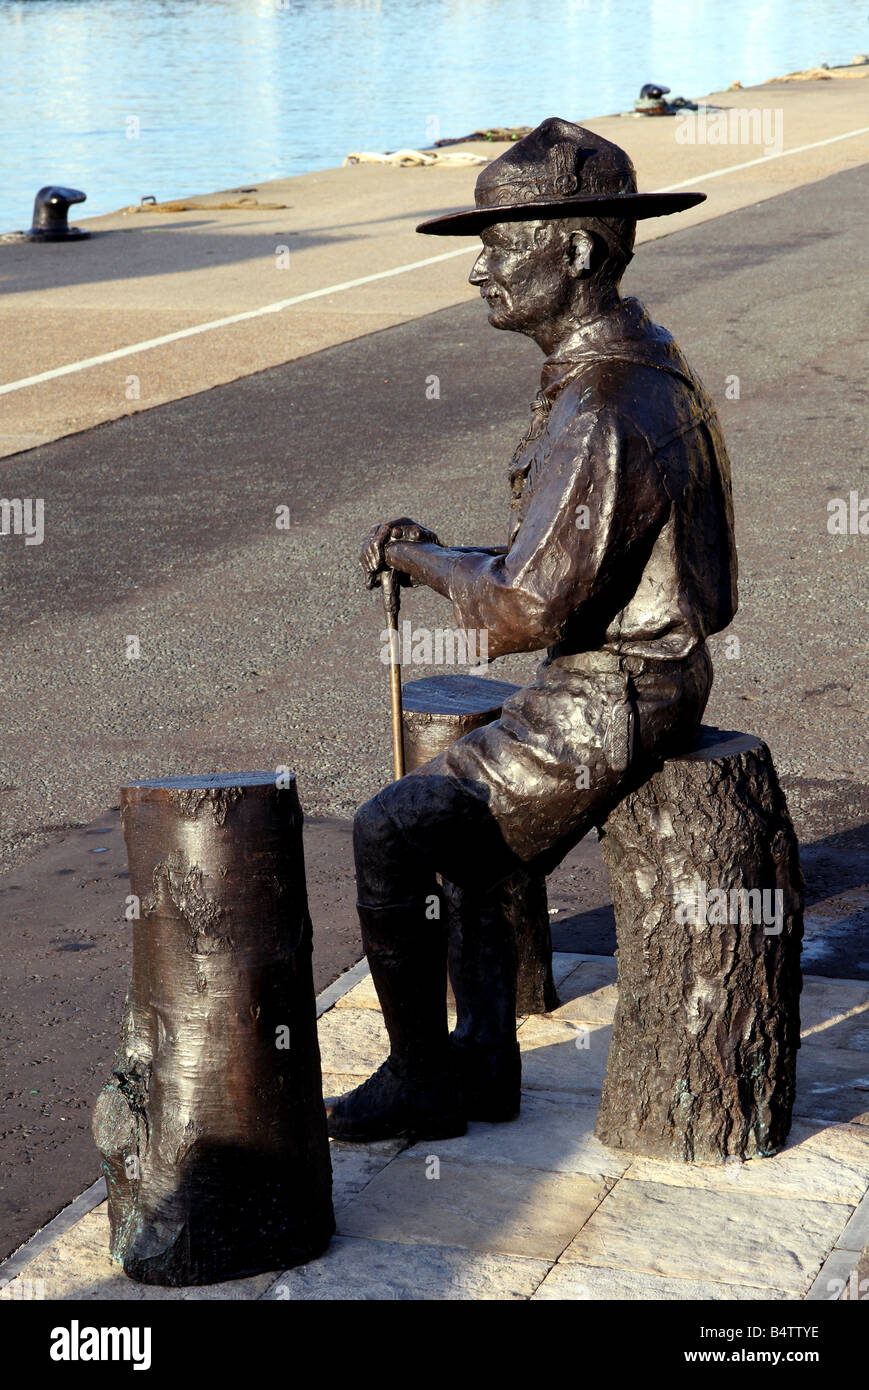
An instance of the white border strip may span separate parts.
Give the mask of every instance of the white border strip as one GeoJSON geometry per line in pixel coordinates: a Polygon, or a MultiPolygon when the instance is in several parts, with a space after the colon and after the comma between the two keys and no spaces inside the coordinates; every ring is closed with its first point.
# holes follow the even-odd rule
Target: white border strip
{"type": "Polygon", "coordinates": [[[852,1274],[859,1264],[863,1250],[869,1238],[869,1192],[858,1203],[839,1238],[823,1263],[819,1272],[805,1296],[805,1301],[848,1301],[852,1296],[850,1282],[852,1274]],[[840,1282],[843,1286],[837,1295],[832,1293],[831,1288],[834,1282],[840,1282]]]}
{"type": "Polygon", "coordinates": [[[368,960],[364,957],[318,995],[316,1001],[316,1015],[318,1019],[333,1006],[342,997],[369,975],[368,960]]]}
{"type": "MultiPolygon", "coordinates": [[[[203,323],[39,373],[23,379],[0,385],[0,395],[7,394],[201,334],[282,311],[299,304],[443,262],[475,250],[475,244],[442,254],[308,292],[247,311],[203,323]]],[[[781,158],[805,152],[869,133],[869,126],[830,138],[703,174],[653,191],[658,192],[671,192],[781,158]]]]}

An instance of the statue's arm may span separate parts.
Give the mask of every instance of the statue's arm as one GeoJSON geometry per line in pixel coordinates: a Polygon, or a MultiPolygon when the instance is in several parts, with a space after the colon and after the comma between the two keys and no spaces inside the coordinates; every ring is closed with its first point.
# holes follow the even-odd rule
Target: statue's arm
{"type": "MultiPolygon", "coordinates": [[[[413,554],[413,550],[425,546],[430,553],[445,549],[434,532],[407,517],[402,517],[391,521],[383,522],[373,527],[364,539],[360,560],[365,576],[366,587],[373,588],[379,584],[379,575],[384,567],[391,567],[419,584],[428,584],[430,579],[421,577],[417,578],[415,567],[403,564],[390,564],[386,557],[386,547],[399,541],[411,543],[411,547],[406,545],[402,553],[413,554]]],[[[451,550],[452,555],[465,554],[495,556],[505,554],[507,548],[500,546],[490,547],[456,547],[451,550]]]]}
{"type": "Polygon", "coordinates": [[[496,555],[425,544],[390,543],[387,547],[387,562],[449,598],[460,628],[487,630],[489,657],[549,647],[561,638],[569,620],[593,623],[596,632],[611,605],[613,617],[624,604],[625,572],[637,568],[667,516],[670,507],[648,442],[614,411],[602,410],[578,415],[557,440],[535,483],[528,511],[508,551],[496,555]]]}
{"type": "Polygon", "coordinates": [[[459,547],[451,547],[453,553],[470,554],[476,554],[493,556],[504,555],[507,553],[507,546],[482,547],[478,546],[461,546],[459,547]]]}
{"type": "Polygon", "coordinates": [[[447,598],[451,598],[450,579],[456,563],[463,558],[470,560],[492,560],[505,553],[501,548],[489,550],[466,547],[448,547],[438,544],[397,541],[388,543],[384,549],[389,565],[407,575],[417,584],[426,585],[447,598]]]}

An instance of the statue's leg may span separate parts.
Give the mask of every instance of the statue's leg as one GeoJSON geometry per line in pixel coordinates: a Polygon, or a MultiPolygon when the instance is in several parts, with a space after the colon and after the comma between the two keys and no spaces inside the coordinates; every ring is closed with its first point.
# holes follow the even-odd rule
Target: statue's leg
{"type": "Polygon", "coordinates": [[[358,907],[363,943],[390,1040],[390,1058],[370,1079],[346,1096],[326,1102],[331,1136],[364,1143],[388,1137],[445,1138],[463,1133],[467,1125],[454,1077],[448,1039],[446,1005],[446,925],[433,869],[404,840],[377,797],[361,808],[354,821],[354,847],[357,865],[358,907]]]}
{"type": "Polygon", "coordinates": [[[486,893],[446,881],[442,887],[450,919],[449,952],[450,975],[456,1001],[457,1023],[451,1040],[457,1057],[468,1118],[493,1122],[511,1120],[518,1114],[520,1103],[521,1065],[516,1031],[517,945],[514,922],[508,907],[513,878],[507,878],[486,893]]]}

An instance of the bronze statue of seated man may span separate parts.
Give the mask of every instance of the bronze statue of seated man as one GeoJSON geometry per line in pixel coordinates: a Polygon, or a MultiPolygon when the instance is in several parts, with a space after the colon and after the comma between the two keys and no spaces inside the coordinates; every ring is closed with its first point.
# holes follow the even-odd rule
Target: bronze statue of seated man
{"type": "Polygon", "coordinates": [[[468,1119],[506,1121],[518,1114],[521,1072],[515,1025],[516,944],[499,901],[499,885],[520,868],[546,873],[666,758],[690,746],[696,738],[713,677],[705,638],[729,625],[736,608],[736,563],[729,464],[714,404],[669,334],[650,320],[638,300],[620,298],[619,281],[631,258],[637,219],[679,211],[702,200],[703,194],[638,194],[632,162],[620,148],[573,123],[550,118],[484,169],[477,182],[475,209],[421,225],[429,234],[479,234],[484,245],[469,277],[486,302],[492,326],[529,334],[546,355],[530,427],[513,455],[510,539],[505,549],[449,548],[431,531],[403,517],[374,527],[361,555],[369,588],[388,567],[405,583],[426,584],[448,599],[461,629],[487,629],[489,656],[547,649],[534,681],[505,702],[500,719],[476,730],[360,807],[353,833],[362,937],[390,1040],[390,1058],[366,1083],[327,1105],[331,1135],[360,1142],[398,1135],[439,1139],[463,1133],[468,1119]],[[461,890],[462,1000],[459,1028],[449,1035],[446,1008],[446,921],[431,912],[439,875],[461,890]]]}

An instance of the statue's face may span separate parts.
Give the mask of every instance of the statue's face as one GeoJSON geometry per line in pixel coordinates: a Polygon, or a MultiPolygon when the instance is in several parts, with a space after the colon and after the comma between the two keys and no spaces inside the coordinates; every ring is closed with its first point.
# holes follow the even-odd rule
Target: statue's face
{"type": "Polygon", "coordinates": [[[483,248],[473,267],[468,281],[478,286],[489,311],[489,321],[493,327],[522,332],[535,337],[542,326],[563,312],[571,302],[572,284],[569,253],[564,238],[554,233],[551,225],[543,222],[496,223],[480,232],[483,248]]]}

